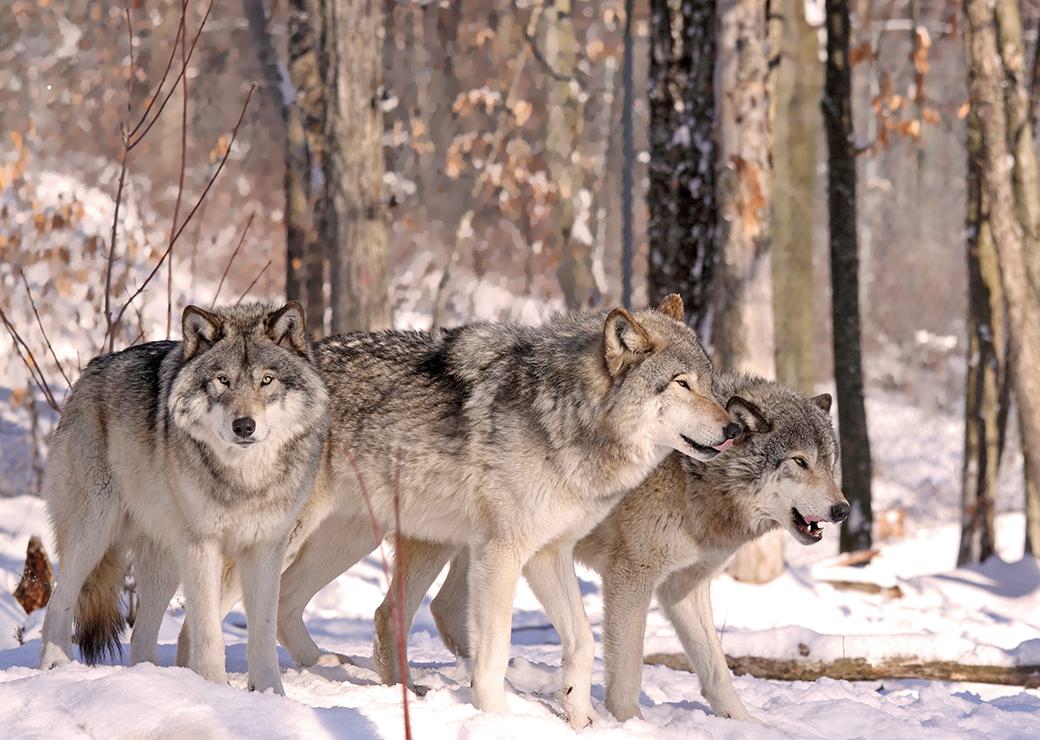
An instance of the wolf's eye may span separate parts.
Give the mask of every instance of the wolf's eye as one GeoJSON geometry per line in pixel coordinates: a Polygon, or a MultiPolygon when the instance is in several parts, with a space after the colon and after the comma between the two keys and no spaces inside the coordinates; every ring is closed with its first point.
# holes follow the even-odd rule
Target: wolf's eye
{"type": "Polygon", "coordinates": [[[273,375],[268,374],[262,377],[261,386],[266,386],[273,382],[273,375]]]}
{"type": "Polygon", "coordinates": [[[808,469],[808,465],[806,460],[800,456],[792,458],[792,459],[798,466],[804,469],[808,469]]]}
{"type": "Polygon", "coordinates": [[[230,382],[226,375],[221,374],[217,376],[218,382],[225,386],[229,386],[230,382]]]}
{"type": "Polygon", "coordinates": [[[681,379],[677,379],[676,382],[680,387],[686,389],[686,390],[690,390],[690,386],[689,385],[685,380],[681,379]]]}

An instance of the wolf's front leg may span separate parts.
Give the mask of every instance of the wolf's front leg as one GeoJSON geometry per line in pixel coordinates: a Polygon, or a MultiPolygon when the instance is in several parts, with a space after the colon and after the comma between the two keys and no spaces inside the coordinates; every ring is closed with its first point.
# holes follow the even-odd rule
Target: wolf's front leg
{"type": "Polygon", "coordinates": [[[510,649],[512,607],[525,553],[507,543],[492,542],[472,548],[469,572],[469,643],[472,649],[472,686],[475,707],[490,712],[503,712],[507,709],[504,684],[510,649]]]}
{"type": "Polygon", "coordinates": [[[223,560],[218,543],[212,540],[193,540],[188,543],[184,549],[181,567],[185,598],[186,622],[189,628],[190,642],[188,653],[188,667],[208,680],[220,683],[226,683],[224,647],[221,631],[220,594],[223,560]]]}
{"type": "Polygon", "coordinates": [[[524,573],[531,587],[561,638],[563,685],[560,698],[570,726],[580,729],[591,725],[596,715],[591,703],[591,677],[595,651],[593,634],[585,613],[573,561],[573,542],[543,549],[535,554],[524,568],[524,573]]]}
{"type": "Polygon", "coordinates": [[[261,542],[246,550],[239,560],[239,569],[247,621],[248,640],[247,649],[249,689],[263,692],[271,688],[277,694],[284,695],[277,656],[276,630],[280,575],[285,549],[285,540],[277,540],[273,542],[261,542]]]}
{"type": "Polygon", "coordinates": [[[714,625],[710,596],[710,575],[688,568],[671,574],[658,589],[658,599],[666,615],[673,624],[680,640],[701,682],[703,694],[717,715],[740,720],[753,719],[737,696],[732,684],[731,675],[714,625]]]}
{"type": "Polygon", "coordinates": [[[653,582],[636,571],[621,567],[609,570],[603,574],[604,610],[604,625],[603,638],[605,661],[606,703],[611,714],[620,721],[642,716],[639,706],[643,665],[643,652],[647,615],[653,591],[653,582]]]}

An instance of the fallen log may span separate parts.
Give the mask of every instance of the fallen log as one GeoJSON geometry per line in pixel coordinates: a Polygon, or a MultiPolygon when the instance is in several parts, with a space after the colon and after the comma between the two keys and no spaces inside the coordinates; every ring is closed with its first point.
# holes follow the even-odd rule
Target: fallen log
{"type": "MultiPolygon", "coordinates": [[[[968,665],[950,661],[922,661],[913,657],[899,657],[872,664],[861,658],[847,658],[829,661],[773,659],[751,656],[727,656],[727,663],[735,675],[747,674],[757,678],[787,681],[812,681],[824,677],[840,680],[863,681],[910,679],[997,684],[1040,688],[1040,665],[1028,666],[998,666],[968,665]]],[[[692,667],[685,654],[656,653],[644,657],[647,665],[659,665],[692,673],[692,667]]]]}

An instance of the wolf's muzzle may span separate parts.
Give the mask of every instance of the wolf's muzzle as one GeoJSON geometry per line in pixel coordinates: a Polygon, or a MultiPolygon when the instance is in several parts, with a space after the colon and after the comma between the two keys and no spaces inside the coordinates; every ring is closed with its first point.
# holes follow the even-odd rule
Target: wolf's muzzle
{"type": "Polygon", "coordinates": [[[256,426],[255,420],[250,417],[240,417],[233,420],[232,425],[232,429],[236,436],[243,439],[250,437],[254,433],[256,426]]]}
{"type": "Polygon", "coordinates": [[[850,511],[850,506],[846,503],[837,503],[832,506],[829,513],[831,522],[836,523],[840,523],[844,521],[848,518],[850,511]]]}

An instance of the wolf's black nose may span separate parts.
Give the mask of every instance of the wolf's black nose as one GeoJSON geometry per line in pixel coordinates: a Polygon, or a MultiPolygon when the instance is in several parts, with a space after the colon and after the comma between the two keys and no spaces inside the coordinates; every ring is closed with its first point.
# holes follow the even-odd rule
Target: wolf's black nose
{"type": "Polygon", "coordinates": [[[833,523],[840,523],[847,519],[851,509],[847,503],[839,503],[833,505],[830,510],[830,518],[833,523]]]}
{"type": "Polygon", "coordinates": [[[252,435],[255,430],[256,425],[254,419],[250,417],[240,417],[232,421],[232,430],[238,437],[247,438],[252,435]]]}
{"type": "Polygon", "coordinates": [[[743,429],[741,425],[732,421],[722,430],[726,439],[734,439],[742,433],[743,429]]]}

